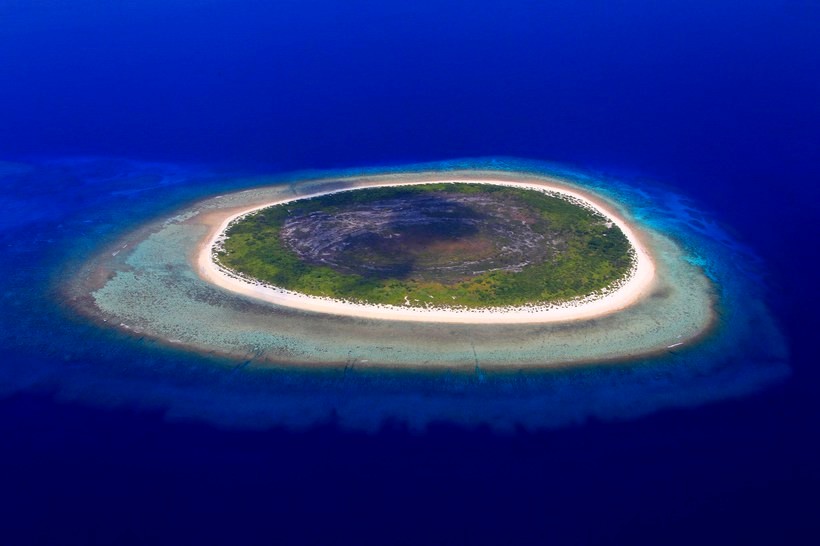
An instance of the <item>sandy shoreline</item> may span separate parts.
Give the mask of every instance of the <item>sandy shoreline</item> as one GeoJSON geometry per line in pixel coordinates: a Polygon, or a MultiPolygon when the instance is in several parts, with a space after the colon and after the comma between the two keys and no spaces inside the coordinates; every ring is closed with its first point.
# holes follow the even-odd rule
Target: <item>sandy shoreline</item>
{"type": "Polygon", "coordinates": [[[207,233],[198,246],[194,260],[198,275],[204,280],[226,290],[277,305],[312,312],[380,320],[476,324],[509,324],[569,322],[601,317],[623,309],[639,301],[651,292],[655,275],[655,265],[649,252],[635,228],[605,204],[588,194],[563,185],[557,180],[531,179],[523,175],[522,180],[510,180],[463,176],[447,176],[440,173],[432,177],[427,173],[408,173],[404,178],[394,177],[383,182],[361,184],[351,181],[349,187],[294,196],[246,207],[211,211],[198,220],[207,226],[207,233]],[[603,295],[547,307],[542,306],[481,309],[406,308],[397,306],[360,304],[301,294],[245,280],[220,266],[213,259],[214,247],[218,245],[227,226],[236,219],[251,212],[273,205],[354,188],[424,184],[433,182],[446,183],[464,182],[494,184],[553,192],[563,195],[602,214],[621,229],[636,252],[635,265],[629,277],[613,290],[603,295]]]}

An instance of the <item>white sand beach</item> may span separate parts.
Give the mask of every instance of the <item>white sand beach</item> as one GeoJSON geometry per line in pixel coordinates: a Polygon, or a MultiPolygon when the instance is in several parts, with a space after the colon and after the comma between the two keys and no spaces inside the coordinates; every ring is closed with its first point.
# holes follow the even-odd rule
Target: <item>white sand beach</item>
{"type": "Polygon", "coordinates": [[[434,177],[425,172],[423,176],[410,174],[362,183],[351,183],[351,187],[289,197],[243,208],[217,209],[199,219],[209,228],[194,257],[196,269],[202,279],[226,290],[277,305],[312,312],[380,320],[448,323],[501,324],[546,323],[577,321],[604,316],[631,306],[648,295],[654,286],[655,265],[651,255],[639,232],[602,200],[588,193],[561,184],[560,180],[533,178],[515,180],[462,176],[449,176],[439,173],[434,177]],[[602,214],[621,229],[635,250],[636,259],[630,275],[606,293],[556,305],[476,309],[402,307],[398,306],[360,304],[296,293],[242,278],[214,262],[214,253],[231,222],[247,214],[273,205],[336,192],[360,188],[423,184],[432,183],[480,183],[519,187],[556,193],[602,214]]]}

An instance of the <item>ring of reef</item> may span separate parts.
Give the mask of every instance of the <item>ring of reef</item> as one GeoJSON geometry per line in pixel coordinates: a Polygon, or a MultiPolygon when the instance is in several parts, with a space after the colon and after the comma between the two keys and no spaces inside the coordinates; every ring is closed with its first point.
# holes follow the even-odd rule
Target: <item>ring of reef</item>
{"type": "Polygon", "coordinates": [[[407,185],[354,188],[281,202],[240,215],[228,224],[211,249],[213,261],[224,273],[244,281],[292,293],[359,304],[422,309],[484,310],[503,308],[542,308],[600,298],[614,291],[627,282],[636,269],[636,250],[618,225],[584,200],[556,191],[509,185],[462,182],[442,182],[407,185]]]}

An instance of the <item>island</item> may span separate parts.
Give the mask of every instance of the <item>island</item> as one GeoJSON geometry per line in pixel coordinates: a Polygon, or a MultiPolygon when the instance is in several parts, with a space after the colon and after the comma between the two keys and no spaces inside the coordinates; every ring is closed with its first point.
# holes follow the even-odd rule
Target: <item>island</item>
{"type": "Polygon", "coordinates": [[[716,325],[716,290],[703,268],[667,226],[649,221],[632,196],[592,178],[545,171],[500,168],[494,163],[477,168],[421,167],[302,173],[285,176],[262,176],[231,183],[235,189],[207,196],[137,227],[84,262],[65,289],[66,299],[80,312],[141,342],[158,342],[246,366],[476,370],[552,369],[606,362],[623,362],[690,348],[716,325]]]}
{"type": "Polygon", "coordinates": [[[200,273],[205,279],[227,289],[283,305],[315,311],[383,319],[446,322],[547,322],[585,319],[616,311],[638,300],[651,283],[655,269],[651,259],[632,228],[618,214],[588,195],[554,184],[497,180],[440,179],[427,182],[402,182],[317,193],[249,208],[227,219],[200,252],[200,273]]]}

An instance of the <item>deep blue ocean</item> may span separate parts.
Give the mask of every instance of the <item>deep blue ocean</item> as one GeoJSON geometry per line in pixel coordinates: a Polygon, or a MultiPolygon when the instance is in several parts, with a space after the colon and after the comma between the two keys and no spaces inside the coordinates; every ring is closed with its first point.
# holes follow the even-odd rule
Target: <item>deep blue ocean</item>
{"type": "Polygon", "coordinates": [[[187,544],[376,544],[820,544],[820,372],[817,354],[820,193],[820,3],[816,0],[593,0],[503,1],[143,0],[139,2],[0,0],[0,162],[0,269],[0,545],[187,544]],[[151,402],[153,374],[173,374],[176,382],[200,383],[208,362],[97,327],[61,305],[58,283],[83,260],[130,229],[203,196],[238,188],[240,177],[314,169],[387,168],[412,163],[488,157],[546,161],[685,196],[753,255],[768,304],[787,340],[789,375],[749,395],[661,410],[630,419],[589,418],[566,427],[498,429],[479,423],[435,421],[420,429],[390,418],[373,429],[347,428],[331,418],[300,426],[241,427],[209,418],[169,418],[167,404],[151,402]]]}

